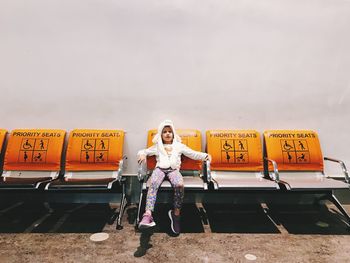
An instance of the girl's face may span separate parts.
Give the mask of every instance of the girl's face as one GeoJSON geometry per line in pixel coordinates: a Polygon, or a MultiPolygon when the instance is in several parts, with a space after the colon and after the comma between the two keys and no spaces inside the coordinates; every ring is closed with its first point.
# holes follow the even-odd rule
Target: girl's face
{"type": "Polygon", "coordinates": [[[165,126],[162,131],[162,137],[163,143],[167,144],[171,144],[173,142],[173,138],[174,138],[173,132],[170,126],[165,126]]]}

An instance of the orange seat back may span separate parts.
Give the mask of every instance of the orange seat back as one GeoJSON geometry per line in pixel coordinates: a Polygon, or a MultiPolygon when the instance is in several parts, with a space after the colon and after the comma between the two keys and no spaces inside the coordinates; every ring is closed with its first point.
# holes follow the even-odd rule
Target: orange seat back
{"type": "Polygon", "coordinates": [[[7,131],[3,129],[0,129],[0,153],[1,153],[4,142],[6,137],[7,131]]]}
{"type": "MultiPolygon", "coordinates": [[[[279,171],[323,171],[323,158],[319,140],[316,132],[309,130],[269,130],[264,132],[264,136],[266,148],[267,157],[277,162],[279,171]]],[[[268,170],[272,170],[272,166],[270,165],[268,170]]]]}
{"type": "Polygon", "coordinates": [[[251,130],[210,130],[206,132],[207,148],[208,153],[212,156],[211,169],[213,170],[236,171],[263,171],[263,156],[260,135],[257,131],[251,130]]]}
{"type": "Polygon", "coordinates": [[[12,131],[9,137],[8,143],[5,156],[4,170],[31,170],[54,171],[59,171],[60,169],[63,145],[66,132],[64,130],[42,129],[17,129],[12,131]]]}
{"type": "Polygon", "coordinates": [[[117,170],[119,167],[119,162],[123,157],[124,130],[104,130],[82,129],[76,129],[71,131],[69,136],[66,160],[66,171],[86,171],[90,170],[94,171],[99,170],[117,170]]]}
{"type": "MultiPolygon", "coordinates": [[[[193,150],[197,151],[201,151],[201,135],[200,131],[192,129],[176,129],[176,133],[181,137],[182,141],[182,143],[186,145],[193,150]]],[[[181,159],[181,170],[201,170],[202,168],[202,162],[197,160],[193,160],[183,155],[181,159]]],[[[153,129],[148,132],[147,145],[147,147],[151,147],[153,145],[152,141],[153,137],[157,134],[157,130],[153,129]]],[[[154,169],[156,165],[156,160],[155,156],[151,156],[147,157],[147,165],[148,169],[154,169]]]]}

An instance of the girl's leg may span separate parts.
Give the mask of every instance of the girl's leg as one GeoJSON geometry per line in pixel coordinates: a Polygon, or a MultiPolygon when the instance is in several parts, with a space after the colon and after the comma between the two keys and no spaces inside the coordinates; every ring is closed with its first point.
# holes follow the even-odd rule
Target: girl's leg
{"type": "Polygon", "coordinates": [[[157,192],[164,179],[165,175],[165,173],[160,169],[159,168],[155,168],[149,180],[151,180],[147,195],[146,208],[146,209],[145,213],[151,215],[154,209],[155,203],[156,202],[157,192]]]}
{"type": "Polygon", "coordinates": [[[183,201],[184,195],[184,189],[183,178],[181,174],[178,170],[175,170],[167,174],[169,180],[172,185],[174,189],[174,214],[177,216],[179,216],[183,201]]]}

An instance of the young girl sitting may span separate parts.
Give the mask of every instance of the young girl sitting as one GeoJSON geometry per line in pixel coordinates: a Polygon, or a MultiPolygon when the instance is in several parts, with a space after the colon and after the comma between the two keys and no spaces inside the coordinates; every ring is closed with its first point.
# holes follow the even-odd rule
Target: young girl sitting
{"type": "Polygon", "coordinates": [[[146,210],[140,223],[139,224],[139,229],[143,229],[155,226],[155,223],[152,216],[156,200],[158,188],[159,188],[166,176],[174,189],[174,210],[169,210],[168,214],[171,222],[171,229],[176,234],[180,234],[180,213],[184,195],[184,191],[183,178],[179,171],[181,164],[181,155],[183,154],[188,157],[195,160],[209,160],[212,158],[206,153],[198,152],[193,150],[181,143],[181,138],[176,133],[172,121],[166,120],[158,126],[158,132],[153,139],[154,145],[147,149],[141,150],[138,153],[138,162],[140,163],[146,160],[147,156],[155,155],[157,163],[150,178],[151,182],[147,193],[146,210]]]}

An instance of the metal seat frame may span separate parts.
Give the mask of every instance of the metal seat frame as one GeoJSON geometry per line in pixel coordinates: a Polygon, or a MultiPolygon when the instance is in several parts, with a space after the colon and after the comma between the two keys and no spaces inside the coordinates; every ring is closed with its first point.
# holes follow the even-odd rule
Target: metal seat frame
{"type": "Polygon", "coordinates": [[[48,200],[56,198],[50,198],[50,194],[71,193],[71,194],[76,193],[78,194],[83,193],[92,194],[93,196],[87,201],[95,200],[95,194],[110,193],[121,194],[120,207],[118,213],[117,211],[113,212],[109,221],[112,222],[117,218],[117,224],[115,228],[119,230],[123,228],[121,221],[127,204],[125,180],[122,175],[124,169],[125,161],[126,157],[124,156],[122,160],[119,161],[119,167],[117,171],[94,171],[72,172],[68,172],[62,177],[50,182],[46,184],[45,188],[45,192],[48,193],[48,200]],[[112,180],[102,184],[98,184],[95,179],[101,179],[101,174],[104,179],[107,179],[104,174],[113,175],[108,179],[112,179],[112,180]],[[72,179],[76,178],[75,181],[64,181],[66,177],[67,178],[72,179]],[[58,181],[60,179],[60,184],[55,185],[54,183],[58,181]],[[90,178],[83,178],[84,175],[90,178]]]}
{"type": "Polygon", "coordinates": [[[299,193],[308,194],[321,195],[321,197],[317,198],[315,204],[322,200],[327,200],[334,204],[344,216],[346,220],[348,227],[350,227],[350,216],[339,201],[334,194],[334,190],[345,189],[350,189],[350,180],[348,171],[344,162],[340,160],[328,157],[324,157],[324,160],[338,163],[341,167],[344,177],[344,181],[339,181],[328,177],[322,172],[298,171],[289,172],[279,171],[277,163],[271,159],[265,158],[265,160],[273,164],[273,171],[268,172],[270,177],[274,179],[275,182],[286,189],[288,193],[299,193]]]}

